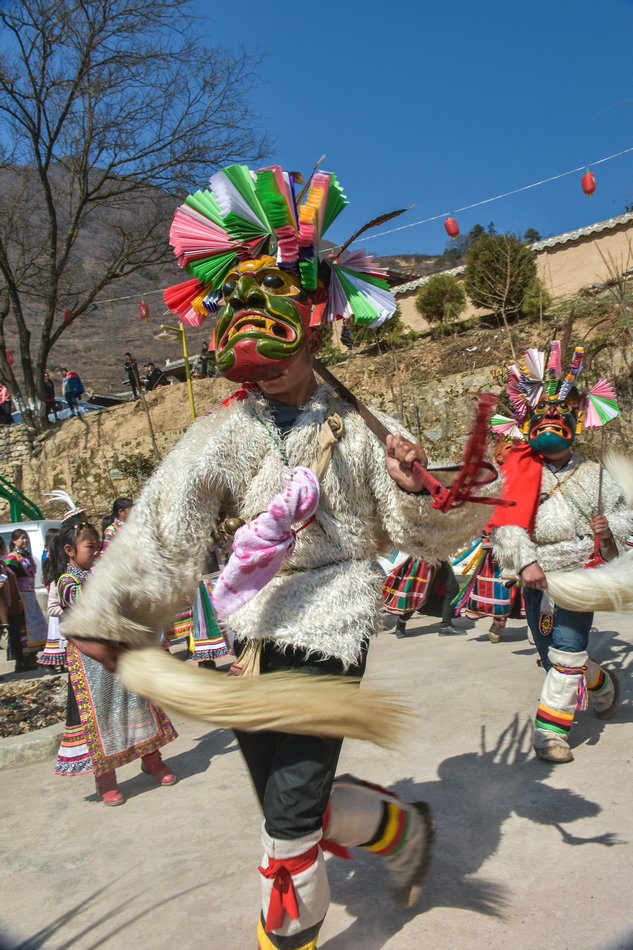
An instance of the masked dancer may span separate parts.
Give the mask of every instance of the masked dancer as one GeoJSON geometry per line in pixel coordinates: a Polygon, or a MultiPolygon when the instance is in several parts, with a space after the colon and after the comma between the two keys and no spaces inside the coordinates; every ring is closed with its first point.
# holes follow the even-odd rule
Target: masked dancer
{"type": "MultiPolygon", "coordinates": [[[[211,176],[211,189],[194,194],[176,211],[170,237],[178,259],[192,279],[165,292],[166,302],[184,324],[200,323],[207,313],[217,313],[214,341],[218,370],[242,386],[205,417],[196,421],[145,487],[115,545],[105,553],[100,571],[108,572],[109,599],[95,576],[73,621],[74,643],[85,649],[86,637],[99,636],[115,642],[91,645],[106,662],[115,663],[117,640],[139,646],[195,586],[213,534],[231,518],[247,522],[235,535],[234,554],[213,591],[219,617],[230,616],[237,652],[254,647],[258,673],[289,669],[315,674],[363,675],[370,636],[377,631],[381,576],[372,562],[380,550],[396,546],[424,558],[443,559],[481,528],[485,515],[474,504],[443,514],[434,508],[412,466],[414,459],[426,465],[426,454],[391,417],[382,417],[390,432],[386,450],[353,408],[316,379],[312,364],[321,344],[323,326],[341,318],[377,327],[396,311],[382,269],[361,250],[320,255],[320,237],[347,203],[335,174],[317,171],[301,193],[297,176],[276,166],[255,172],[234,165],[211,176]],[[101,632],[92,634],[88,621],[92,609],[100,611],[101,632]]],[[[259,873],[263,905],[257,929],[260,950],[312,950],[330,901],[323,849],[360,846],[386,859],[395,900],[405,908],[417,900],[428,868],[432,823],[426,803],[408,804],[389,791],[347,775],[335,777],[341,740],[268,732],[237,735],[264,815],[259,873]]]]}
{"type": "Polygon", "coordinates": [[[497,509],[492,517],[494,553],[501,566],[521,577],[526,615],[546,676],[537,711],[533,735],[534,751],[539,758],[556,764],[574,759],[568,740],[577,708],[586,708],[587,693],[595,714],[602,720],[614,717],[620,695],[615,672],[603,669],[587,652],[594,613],[555,607],[548,597],[546,573],[593,566],[616,557],[631,532],[633,513],[628,509],[622,490],[599,464],[585,459],[573,450],[574,437],[585,427],[599,427],[618,414],[615,392],[605,380],[600,380],[586,393],[576,385],[582,368],[583,348],[576,348],[567,373],[563,376],[561,343],[554,340],[546,366],[545,353],[532,348],[526,351],[520,366],[509,366],[507,391],[528,442],[509,451],[502,469],[506,486],[504,496],[515,501],[515,506],[497,509]]]}

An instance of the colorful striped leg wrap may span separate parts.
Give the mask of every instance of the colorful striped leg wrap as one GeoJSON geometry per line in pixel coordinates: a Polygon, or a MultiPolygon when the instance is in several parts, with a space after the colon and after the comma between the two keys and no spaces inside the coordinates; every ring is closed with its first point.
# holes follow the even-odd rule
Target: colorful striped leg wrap
{"type": "Polygon", "coordinates": [[[322,836],[321,830],[294,840],[282,840],[273,838],[263,829],[262,840],[265,854],[259,869],[262,881],[262,911],[257,931],[260,950],[314,950],[319,931],[329,904],[329,888],[323,855],[318,845],[322,836]]]}
{"type": "Polygon", "coordinates": [[[601,718],[612,718],[617,708],[619,697],[619,689],[617,685],[617,678],[614,673],[609,673],[603,669],[599,665],[593,658],[589,657],[587,661],[587,670],[586,677],[589,696],[594,712],[601,718]],[[607,716],[600,715],[608,712],[607,716]]]}
{"type": "Polygon", "coordinates": [[[406,816],[407,807],[396,795],[378,786],[372,785],[349,775],[342,775],[334,781],[324,821],[324,846],[335,853],[348,848],[361,846],[381,854],[384,847],[389,854],[393,845],[392,838],[402,838],[406,816]],[[404,817],[398,816],[401,811],[404,817]]]}
{"type": "Polygon", "coordinates": [[[546,675],[536,716],[533,740],[535,748],[542,748],[551,743],[566,744],[577,708],[586,708],[586,696],[585,675],[587,668],[587,653],[569,653],[550,647],[548,656],[553,665],[546,675]]]}
{"type": "Polygon", "coordinates": [[[318,925],[314,928],[310,928],[297,935],[289,936],[284,936],[267,933],[262,915],[258,924],[257,930],[258,942],[258,950],[316,950],[318,934],[321,924],[318,925]]]}
{"type": "Polygon", "coordinates": [[[409,827],[412,814],[410,810],[401,806],[395,801],[382,801],[382,818],[378,828],[372,839],[362,845],[364,849],[385,857],[389,857],[398,853],[404,845],[408,837],[409,827]]]}
{"type": "Polygon", "coordinates": [[[433,826],[430,810],[422,803],[410,805],[388,790],[359,780],[350,775],[344,775],[334,780],[324,824],[325,843],[336,853],[332,843],[339,849],[358,846],[386,858],[389,870],[394,898],[400,906],[410,906],[420,893],[427,873],[432,848],[433,826]]]}

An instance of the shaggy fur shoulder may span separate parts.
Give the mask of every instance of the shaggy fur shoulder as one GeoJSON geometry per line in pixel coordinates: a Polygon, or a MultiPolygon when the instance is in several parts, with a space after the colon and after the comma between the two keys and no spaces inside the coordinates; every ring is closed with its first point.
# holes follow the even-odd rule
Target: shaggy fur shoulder
{"type": "MultiPolygon", "coordinates": [[[[526,529],[510,525],[497,528],[493,536],[495,556],[503,568],[516,573],[536,560],[544,571],[567,571],[583,566],[593,552],[594,536],[590,526],[590,520],[597,510],[600,481],[600,466],[594,462],[583,460],[580,456],[574,455],[575,466],[567,472],[553,473],[544,465],[540,500],[534,532],[530,538],[526,529]]],[[[607,471],[602,470],[601,511],[606,515],[619,552],[623,551],[626,539],[633,532],[633,512],[629,509],[622,490],[607,471]]]]}
{"type": "MultiPolygon", "coordinates": [[[[329,411],[331,393],[321,384],[284,439],[259,393],[221,407],[195,422],[148,482],[123,529],[108,548],[92,579],[85,585],[82,601],[70,612],[64,626],[66,634],[116,640],[137,646],[150,640],[191,595],[218,522],[230,515],[251,519],[265,509],[288,481],[293,465],[312,465],[320,430],[329,411]]],[[[296,547],[278,575],[228,621],[240,637],[274,639],[280,647],[300,646],[319,655],[336,657],[353,664],[376,623],[380,578],[372,562],[387,544],[432,560],[445,559],[481,529],[488,513],[484,506],[468,505],[443,515],[431,507],[430,498],[403,492],[386,472],[384,448],[351,407],[343,407],[344,431],[322,480],[321,500],[315,522],[297,535],[296,547]]],[[[391,431],[406,432],[384,415],[382,420],[391,431]]]]}

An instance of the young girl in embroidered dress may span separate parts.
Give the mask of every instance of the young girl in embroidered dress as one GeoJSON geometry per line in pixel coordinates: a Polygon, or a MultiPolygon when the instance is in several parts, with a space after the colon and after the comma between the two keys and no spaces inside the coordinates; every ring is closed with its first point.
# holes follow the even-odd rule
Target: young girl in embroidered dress
{"type": "Polygon", "coordinates": [[[132,509],[134,503],[132,499],[125,497],[120,497],[115,500],[110,517],[104,519],[102,526],[103,536],[101,546],[101,553],[104,553],[107,547],[116,536],[123,526],[132,509]]]}
{"type": "Polygon", "coordinates": [[[27,665],[35,668],[35,654],[45,646],[47,635],[47,625],[35,593],[35,578],[37,571],[36,564],[29,550],[29,538],[27,532],[23,529],[15,529],[11,535],[8,555],[4,559],[15,575],[24,603],[26,635],[26,642],[23,646],[23,652],[27,665]]]}
{"type": "Polygon", "coordinates": [[[53,537],[57,534],[59,529],[53,528],[46,533],[46,545],[44,554],[42,558],[42,580],[48,592],[47,606],[48,622],[48,634],[45,648],[38,658],[38,664],[52,667],[54,672],[63,673],[66,668],[66,641],[60,632],[60,621],[62,614],[62,610],[59,600],[56,579],[53,575],[53,569],[49,555],[50,545],[53,537]]]}
{"type": "MultiPolygon", "coordinates": [[[[161,785],[172,785],[177,778],[162,760],[159,749],[177,735],[170,721],[162,711],[140,697],[124,689],[117,675],[109,672],[102,664],[81,653],[70,641],[67,647],[69,683],[66,726],[59,751],[55,771],[61,775],[72,775],[94,772],[98,791],[104,803],[111,806],[123,804],[125,799],[118,788],[115,768],[141,757],[143,771],[155,777],[161,785]]],[[[89,577],[99,553],[99,536],[94,526],[76,518],[66,521],[51,543],[50,556],[56,580],[59,602],[63,611],[71,607],[81,595],[81,588],[89,577]]]]}

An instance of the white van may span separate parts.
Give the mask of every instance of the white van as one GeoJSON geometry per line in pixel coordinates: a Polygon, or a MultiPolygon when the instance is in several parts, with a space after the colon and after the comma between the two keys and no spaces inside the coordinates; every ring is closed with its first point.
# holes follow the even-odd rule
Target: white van
{"type": "Polygon", "coordinates": [[[0,524],[0,535],[4,540],[9,551],[11,536],[14,530],[19,529],[24,530],[29,536],[29,548],[37,567],[37,572],[35,580],[35,586],[37,598],[45,616],[47,611],[47,591],[43,584],[41,572],[41,560],[45,545],[46,534],[50,528],[58,528],[62,525],[60,520],[39,520],[0,524]]]}

